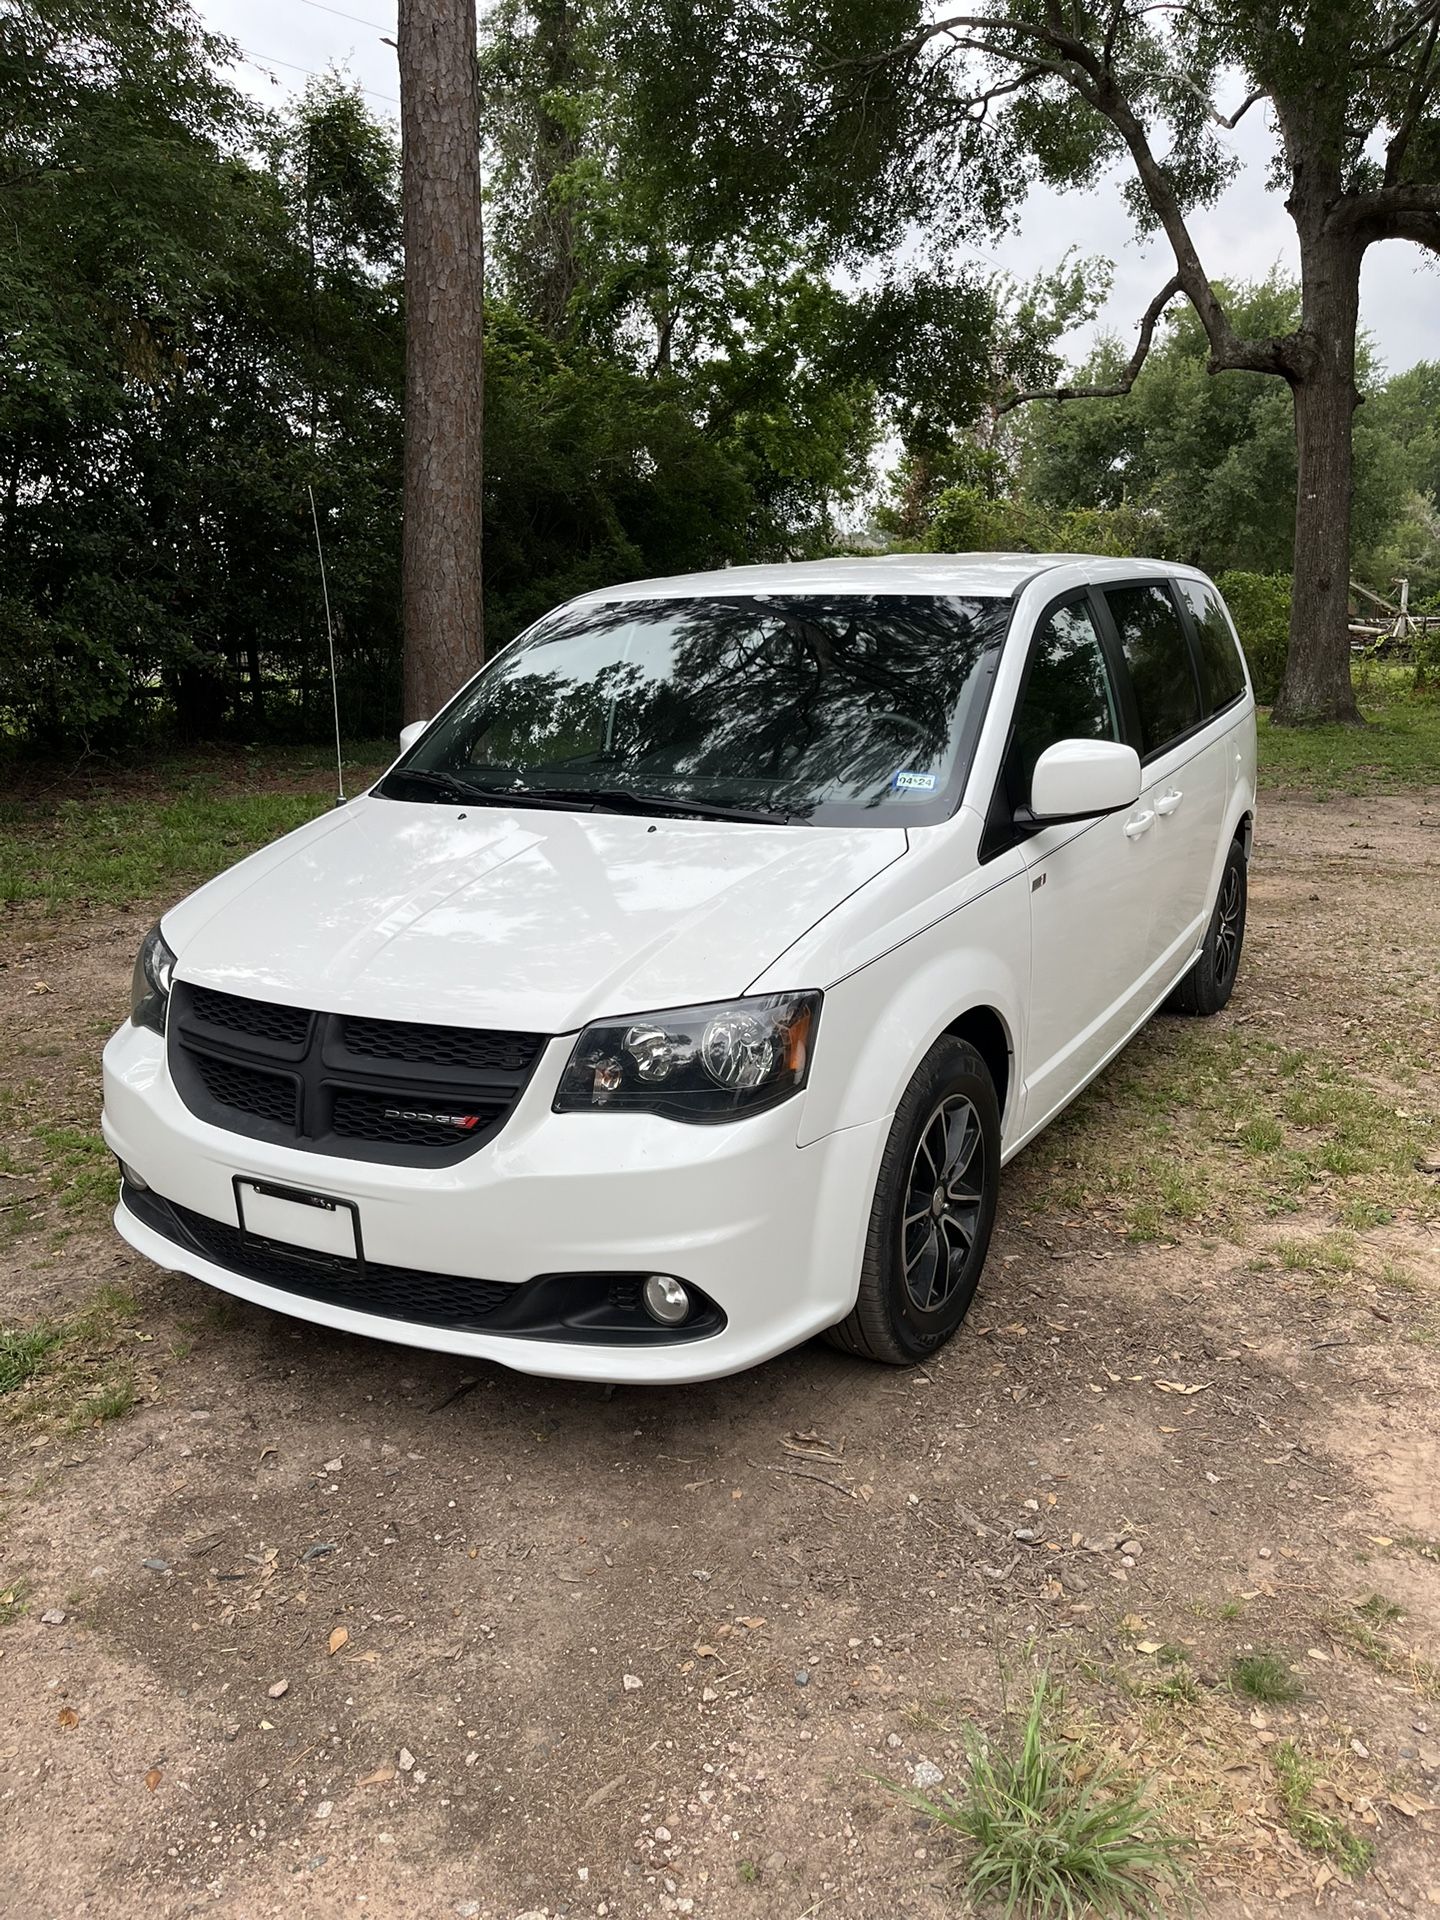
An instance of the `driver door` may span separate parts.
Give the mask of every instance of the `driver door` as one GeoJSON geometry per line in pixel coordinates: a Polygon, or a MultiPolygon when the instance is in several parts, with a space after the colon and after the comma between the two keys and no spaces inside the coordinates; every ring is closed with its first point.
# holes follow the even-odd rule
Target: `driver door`
{"type": "MultiPolygon", "coordinates": [[[[1030,885],[1031,939],[1030,999],[1026,1046],[1025,1131],[1031,1132],[1074,1095],[1144,1015],[1152,875],[1148,855],[1154,815],[1143,798],[1134,806],[1103,817],[1048,825],[1020,843],[1030,885]]],[[[1048,609],[1037,624],[1002,776],[1011,808],[1028,807],[1033,768],[1043,750],[1063,739],[1123,740],[1121,696],[1089,596],[1081,590],[1048,609]]]]}

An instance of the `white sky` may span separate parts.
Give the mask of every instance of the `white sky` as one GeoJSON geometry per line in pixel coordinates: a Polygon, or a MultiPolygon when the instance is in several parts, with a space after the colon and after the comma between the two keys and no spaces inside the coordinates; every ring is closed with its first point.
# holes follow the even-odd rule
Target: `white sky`
{"type": "MultiPolygon", "coordinates": [[[[376,111],[394,116],[399,105],[395,53],[381,35],[394,36],[394,0],[215,0],[196,0],[198,13],[215,30],[238,42],[248,57],[234,69],[234,81],[257,98],[275,103],[305,85],[307,73],[337,66],[361,83],[376,111]]],[[[1117,183],[1083,194],[1033,194],[1014,230],[982,256],[1022,280],[1056,263],[1068,246],[1110,258],[1116,267],[1113,295],[1098,324],[1131,341],[1141,313],[1170,273],[1168,248],[1136,241],[1117,183]]],[[[1293,274],[1298,264],[1292,228],[1278,196],[1263,187],[1272,145],[1267,120],[1256,108],[1226,138],[1245,162],[1239,179],[1213,208],[1195,215],[1191,223],[1202,260],[1211,274],[1236,280],[1259,280],[1277,263],[1293,274]]],[[[1388,372],[1400,372],[1420,359],[1440,359],[1440,272],[1423,251],[1405,242],[1387,242],[1368,250],[1362,276],[1361,320],[1388,372]]],[[[1081,333],[1066,344],[1073,357],[1083,352],[1087,337],[1081,333]]]]}

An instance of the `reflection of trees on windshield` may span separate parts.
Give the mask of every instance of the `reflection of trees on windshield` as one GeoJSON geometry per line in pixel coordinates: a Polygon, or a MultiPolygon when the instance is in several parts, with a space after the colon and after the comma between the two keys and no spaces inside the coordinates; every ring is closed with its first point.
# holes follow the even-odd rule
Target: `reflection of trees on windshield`
{"type": "Polygon", "coordinates": [[[876,806],[892,793],[896,773],[932,774],[943,787],[976,667],[1003,634],[1009,607],[999,601],[897,596],[775,597],[615,603],[565,617],[498,661],[418,754],[413,765],[482,777],[486,769],[514,770],[540,783],[615,784],[767,805],[806,815],[827,804],[876,806]]]}

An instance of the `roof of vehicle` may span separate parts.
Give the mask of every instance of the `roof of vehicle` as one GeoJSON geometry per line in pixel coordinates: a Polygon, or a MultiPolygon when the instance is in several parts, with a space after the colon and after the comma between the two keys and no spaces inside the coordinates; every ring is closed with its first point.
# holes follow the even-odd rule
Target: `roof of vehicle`
{"type": "Polygon", "coordinates": [[[705,572],[631,582],[592,591],[571,604],[583,605],[637,599],[783,593],[822,594],[889,594],[992,597],[1013,595],[1035,578],[1063,567],[1080,566],[1098,573],[1149,571],[1164,573],[1193,571],[1146,558],[1120,561],[1093,555],[1062,553],[984,553],[960,554],[894,553],[767,565],[740,566],[705,572]]]}

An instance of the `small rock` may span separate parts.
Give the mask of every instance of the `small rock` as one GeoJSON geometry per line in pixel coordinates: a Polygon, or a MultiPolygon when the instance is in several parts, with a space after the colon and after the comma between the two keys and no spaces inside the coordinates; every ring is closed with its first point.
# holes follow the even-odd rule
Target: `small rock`
{"type": "Polygon", "coordinates": [[[1268,1559],[1272,1557],[1272,1550],[1267,1546],[1258,1548],[1258,1557],[1262,1559],[1268,1559]]]}
{"type": "Polygon", "coordinates": [[[894,1750],[898,1750],[903,1744],[901,1737],[897,1734],[892,1732],[887,1737],[886,1744],[889,1749],[894,1750]]]}
{"type": "Polygon", "coordinates": [[[701,1582],[709,1582],[712,1576],[709,1570],[703,1569],[692,1569],[692,1577],[701,1582]]]}
{"type": "Polygon", "coordinates": [[[305,1564],[336,1551],[336,1543],[316,1543],[306,1548],[301,1557],[301,1564],[305,1564]]]}
{"type": "Polygon", "coordinates": [[[657,1826],[654,1830],[654,1836],[657,1841],[662,1843],[669,1842],[672,1837],[671,1832],[666,1826],[657,1826]]]}
{"type": "Polygon", "coordinates": [[[795,1670],[794,1677],[795,1683],[799,1686],[808,1686],[810,1678],[809,1670],[801,1667],[795,1670]]]}
{"type": "Polygon", "coordinates": [[[910,1768],[910,1775],[913,1786],[920,1790],[927,1790],[943,1783],[945,1777],[942,1769],[927,1759],[922,1759],[910,1768]]]}
{"type": "Polygon", "coordinates": [[[623,1689],[628,1692],[640,1690],[644,1683],[639,1676],[629,1673],[625,1673],[622,1679],[623,1689]]]}
{"type": "Polygon", "coordinates": [[[705,1703],[713,1703],[719,1698],[719,1694],[713,1687],[706,1685],[702,1691],[701,1700],[705,1703]]]}
{"type": "Polygon", "coordinates": [[[334,1802],[326,1800],[318,1803],[314,1811],[314,1817],[324,1820],[330,1817],[334,1809],[334,1802]]]}
{"type": "Polygon", "coordinates": [[[1120,1552],[1124,1555],[1133,1558],[1139,1558],[1143,1551],[1141,1543],[1134,1539],[1125,1539],[1120,1544],[1120,1552]]]}
{"type": "Polygon", "coordinates": [[[235,1740],[238,1736],[240,1731],[240,1722],[225,1722],[222,1730],[224,1739],[228,1742],[235,1740]]]}
{"type": "Polygon", "coordinates": [[[321,1470],[327,1473],[337,1473],[343,1470],[344,1463],[342,1457],[337,1457],[324,1463],[321,1470]]]}
{"type": "Polygon", "coordinates": [[[414,1769],[416,1763],[413,1753],[403,1745],[398,1752],[398,1766],[401,1771],[407,1773],[414,1769]]]}
{"type": "Polygon", "coordinates": [[[1351,1749],[1358,1757],[1367,1758],[1371,1755],[1368,1746],[1358,1738],[1352,1737],[1349,1743],[1351,1749]]]}
{"type": "Polygon", "coordinates": [[[56,1626],[65,1624],[67,1616],[64,1610],[59,1608],[53,1608],[45,1611],[41,1616],[42,1623],[56,1626]]]}
{"type": "Polygon", "coordinates": [[[475,1920],[481,1911],[479,1901],[473,1899],[456,1902],[453,1910],[459,1920],[475,1920]]]}
{"type": "Polygon", "coordinates": [[[290,1683],[288,1679],[281,1679],[270,1685],[267,1691],[268,1697],[272,1699],[279,1699],[288,1691],[290,1683]]]}
{"type": "Polygon", "coordinates": [[[144,1569],[162,1573],[171,1571],[171,1564],[163,1558],[156,1556],[144,1558],[141,1564],[144,1569]]]}

